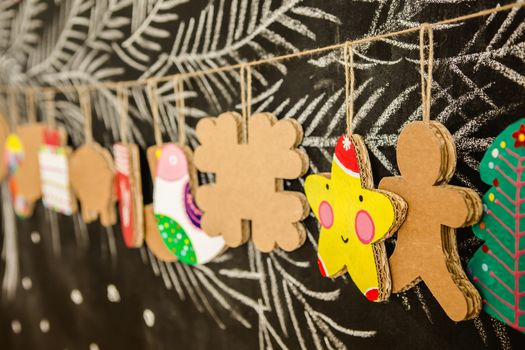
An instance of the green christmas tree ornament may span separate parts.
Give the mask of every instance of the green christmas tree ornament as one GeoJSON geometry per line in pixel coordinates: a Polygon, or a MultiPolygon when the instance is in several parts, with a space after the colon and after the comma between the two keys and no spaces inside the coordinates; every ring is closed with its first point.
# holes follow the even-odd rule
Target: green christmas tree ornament
{"type": "Polygon", "coordinates": [[[475,234],[486,243],[478,250],[468,264],[469,272],[482,297],[485,311],[494,317],[520,331],[525,333],[525,178],[524,174],[525,166],[525,119],[521,119],[505,129],[493,142],[486,152],[480,164],[480,173],[482,181],[492,186],[488,192],[483,196],[484,211],[482,219],[473,229],[475,234]]]}

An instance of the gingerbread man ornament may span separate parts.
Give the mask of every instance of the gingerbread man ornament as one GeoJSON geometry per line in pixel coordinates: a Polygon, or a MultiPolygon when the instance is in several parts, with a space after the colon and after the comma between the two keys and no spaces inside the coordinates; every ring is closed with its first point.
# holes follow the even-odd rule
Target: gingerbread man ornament
{"type": "Polygon", "coordinates": [[[395,250],[389,260],[394,293],[405,291],[423,280],[444,310],[451,319],[457,321],[474,318],[479,312],[481,305],[480,296],[463,271],[457,250],[455,229],[473,224],[479,220],[482,212],[482,205],[479,196],[469,188],[447,185],[455,171],[456,159],[455,146],[450,133],[442,124],[433,121],[429,122],[418,121],[408,124],[401,132],[397,146],[397,161],[401,176],[382,178],[379,188],[400,194],[406,201],[409,207],[406,218],[399,230],[395,250]]]}

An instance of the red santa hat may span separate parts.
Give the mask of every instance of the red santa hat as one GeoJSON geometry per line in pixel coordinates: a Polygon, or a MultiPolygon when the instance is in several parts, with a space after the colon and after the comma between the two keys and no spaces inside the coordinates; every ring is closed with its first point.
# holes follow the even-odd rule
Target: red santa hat
{"type": "Polygon", "coordinates": [[[353,177],[359,177],[359,171],[360,171],[356,153],[355,148],[351,139],[348,135],[345,134],[340,137],[337,142],[335,149],[334,156],[334,160],[337,165],[345,172],[349,175],[353,177]]]}

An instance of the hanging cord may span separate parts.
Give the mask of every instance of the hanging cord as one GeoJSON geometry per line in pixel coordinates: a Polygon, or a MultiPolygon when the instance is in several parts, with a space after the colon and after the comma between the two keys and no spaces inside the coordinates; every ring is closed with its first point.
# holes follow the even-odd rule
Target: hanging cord
{"type": "Polygon", "coordinates": [[[422,24],[419,35],[420,61],[421,90],[422,100],[422,111],[423,121],[428,122],[430,121],[431,97],[431,90],[433,78],[432,77],[434,58],[434,51],[433,30],[431,25],[427,24],[422,24]],[[427,76],[425,81],[425,33],[428,37],[428,47],[427,76]]]}
{"type": "Polygon", "coordinates": [[[241,101],[242,121],[243,127],[242,142],[247,144],[248,138],[248,120],[251,114],[252,92],[252,82],[251,65],[243,64],[240,69],[240,79],[241,101]]]}
{"type": "Polygon", "coordinates": [[[10,116],[9,118],[11,131],[14,132],[15,129],[18,123],[19,118],[19,114],[17,98],[17,93],[14,89],[9,92],[9,112],[10,116]]]}
{"type": "Polygon", "coordinates": [[[26,100],[26,113],[27,121],[30,123],[34,123],[37,121],[36,98],[36,90],[33,88],[29,88],[25,90],[26,100]]]}
{"type": "MultiPolygon", "coordinates": [[[[273,56],[253,61],[228,65],[202,70],[198,70],[177,75],[187,78],[235,70],[239,69],[244,65],[255,66],[288,60],[299,57],[310,56],[326,52],[343,48],[346,43],[335,44],[292,53],[278,56],[273,56]]],[[[430,25],[435,26],[440,26],[458,23],[477,18],[525,7],[525,2],[520,1],[464,15],[435,22],[430,25]]],[[[167,75],[167,76],[145,79],[133,80],[118,82],[108,82],[82,85],[91,89],[111,88],[115,88],[117,84],[121,83],[125,84],[128,88],[132,86],[143,86],[153,79],[157,82],[165,82],[173,79],[175,75],[167,75]]],[[[353,45],[383,40],[385,39],[417,32],[421,29],[420,25],[393,32],[384,33],[377,35],[357,39],[350,41],[353,45]]],[[[58,92],[69,92],[77,90],[76,86],[63,84],[52,88],[58,92]]],[[[0,85],[0,91],[9,91],[12,87],[4,85],[0,85]]]]}
{"type": "Polygon", "coordinates": [[[176,100],[177,120],[178,126],[178,141],[180,145],[184,145],[186,142],[186,135],[185,116],[184,109],[185,111],[184,89],[184,82],[183,78],[176,76],[173,81],[174,91],[175,96],[176,100]]]}
{"type": "Polygon", "coordinates": [[[158,104],[157,83],[150,79],[147,83],[148,93],[150,101],[152,114],[153,118],[153,123],[154,133],[156,145],[160,147],[162,144],[162,135],[160,127],[160,117],[158,104]]]}
{"type": "Polygon", "coordinates": [[[127,89],[124,85],[120,84],[117,89],[117,100],[120,118],[120,135],[121,141],[124,145],[128,145],[128,134],[129,132],[128,127],[128,123],[129,113],[128,115],[129,107],[129,97],[127,89]]]}
{"type": "Polygon", "coordinates": [[[353,130],[352,126],[354,114],[354,94],[355,84],[354,63],[354,59],[353,44],[350,42],[346,42],[344,49],[345,78],[345,94],[346,114],[347,134],[352,136],[353,130]]]}
{"type": "Polygon", "coordinates": [[[86,87],[82,87],[78,89],[79,100],[82,112],[84,116],[84,123],[85,143],[90,145],[93,141],[92,128],[92,114],[90,98],[90,92],[86,87]]]}
{"type": "Polygon", "coordinates": [[[55,93],[52,89],[48,89],[44,91],[45,97],[45,115],[48,127],[48,128],[53,129],[56,127],[55,112],[55,93]]]}

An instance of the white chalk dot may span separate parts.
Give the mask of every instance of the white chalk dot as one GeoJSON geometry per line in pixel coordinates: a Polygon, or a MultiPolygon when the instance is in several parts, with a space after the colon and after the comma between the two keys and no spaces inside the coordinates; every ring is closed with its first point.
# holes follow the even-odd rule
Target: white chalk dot
{"type": "Polygon", "coordinates": [[[75,289],[71,291],[70,297],[73,302],[74,303],[78,305],[82,303],[83,302],[83,298],[82,293],[77,289],[75,289]]]}
{"type": "Polygon", "coordinates": [[[28,277],[23,277],[21,281],[21,282],[23,289],[28,290],[32,288],[32,280],[28,277]]]}
{"type": "Polygon", "coordinates": [[[149,327],[153,327],[155,323],[155,316],[153,312],[149,309],[145,309],[143,313],[143,317],[146,325],[149,327]]]}
{"type": "Polygon", "coordinates": [[[488,165],[489,169],[493,169],[494,167],[494,163],[493,162],[489,162],[488,165]]]}
{"type": "Polygon", "coordinates": [[[481,265],[483,271],[486,271],[484,272],[488,271],[488,265],[484,263],[481,265]]]}
{"type": "Polygon", "coordinates": [[[13,320],[11,323],[11,326],[13,333],[18,334],[22,331],[22,327],[21,323],[17,320],[13,320]]]}
{"type": "Polygon", "coordinates": [[[41,331],[44,333],[48,333],[50,329],[50,324],[48,320],[46,319],[42,319],[40,322],[39,326],[41,331]]]}
{"type": "Polygon", "coordinates": [[[89,350],[100,350],[99,346],[95,343],[91,343],[89,346],[89,350]]]}
{"type": "Polygon", "coordinates": [[[35,244],[39,243],[41,239],[39,232],[35,231],[33,231],[30,236],[32,242],[35,244]]]}
{"type": "Polygon", "coordinates": [[[114,302],[115,303],[120,302],[120,294],[118,290],[115,285],[111,284],[107,286],[107,297],[110,302],[114,302]]]}
{"type": "Polygon", "coordinates": [[[169,163],[172,165],[176,165],[177,163],[177,157],[173,155],[174,156],[170,156],[169,159],[169,163]]]}
{"type": "Polygon", "coordinates": [[[492,150],[491,154],[493,158],[497,158],[499,155],[499,150],[496,148],[492,150]]]}

